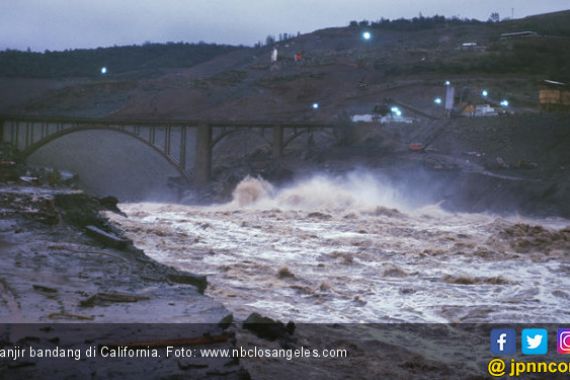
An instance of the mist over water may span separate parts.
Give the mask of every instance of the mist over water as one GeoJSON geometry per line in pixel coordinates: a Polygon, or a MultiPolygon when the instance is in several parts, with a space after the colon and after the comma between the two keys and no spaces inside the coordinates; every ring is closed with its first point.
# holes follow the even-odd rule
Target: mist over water
{"type": "Polygon", "coordinates": [[[418,206],[415,199],[405,199],[402,191],[385,179],[364,170],[341,176],[316,175],[279,188],[260,178],[247,177],[235,187],[232,201],[225,204],[202,206],[150,203],[121,204],[128,217],[112,216],[126,231],[129,237],[152,258],[181,269],[208,275],[210,285],[206,292],[224,303],[240,319],[255,311],[277,318],[316,322],[420,322],[555,322],[569,319],[570,228],[568,220],[554,219],[532,220],[519,217],[499,217],[486,213],[449,213],[433,202],[418,206]]]}
{"type": "Polygon", "coordinates": [[[400,198],[399,194],[389,186],[384,185],[370,173],[354,172],[344,176],[334,177],[320,175],[314,176],[281,189],[276,189],[269,183],[261,178],[247,177],[239,183],[233,193],[233,201],[229,204],[220,207],[239,207],[259,210],[277,208],[284,210],[334,210],[338,211],[347,210],[357,211],[375,208],[379,206],[398,208],[402,209],[406,208],[404,200],[400,198]]]}

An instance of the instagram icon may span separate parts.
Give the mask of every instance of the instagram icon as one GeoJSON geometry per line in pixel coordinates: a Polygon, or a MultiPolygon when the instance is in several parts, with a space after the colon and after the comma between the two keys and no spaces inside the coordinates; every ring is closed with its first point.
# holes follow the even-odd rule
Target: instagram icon
{"type": "Polygon", "coordinates": [[[568,328],[560,328],[558,329],[557,340],[557,350],[559,354],[570,354],[570,329],[568,328]]]}

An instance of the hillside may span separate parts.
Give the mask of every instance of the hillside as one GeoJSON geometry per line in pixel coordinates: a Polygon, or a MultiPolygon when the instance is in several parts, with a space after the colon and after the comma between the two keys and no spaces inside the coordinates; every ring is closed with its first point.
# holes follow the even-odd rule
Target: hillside
{"type": "Polygon", "coordinates": [[[232,46],[201,43],[196,44],[180,43],[159,44],[155,43],[147,43],[139,45],[91,49],[79,49],[62,51],[28,52],[13,50],[0,51],[0,77],[23,77],[46,78],[71,77],[99,77],[101,67],[110,67],[114,75],[135,71],[143,71],[147,73],[157,69],[190,67],[209,60],[219,55],[228,53],[241,48],[232,46]]]}
{"type": "Polygon", "coordinates": [[[222,46],[173,44],[40,54],[7,52],[3,59],[12,54],[23,61],[13,60],[3,71],[26,79],[0,77],[0,112],[90,116],[192,119],[212,119],[303,120],[308,119],[337,120],[348,114],[369,112],[386,98],[401,100],[436,116],[443,112],[432,104],[434,97],[444,95],[443,80],[450,80],[468,96],[474,96],[486,87],[497,97],[508,97],[514,111],[536,111],[538,83],[544,79],[567,80],[570,70],[570,12],[566,11],[495,23],[437,17],[373,22],[352,22],[350,26],[325,29],[274,44],[279,51],[278,63],[270,63],[271,47],[241,48],[222,46]],[[82,75],[71,76],[69,69],[57,79],[60,63],[47,70],[51,78],[34,79],[34,68],[42,62],[64,62],[71,67],[78,62],[90,62],[76,68],[82,75]],[[501,34],[521,30],[535,31],[539,34],[533,38],[501,39],[501,34]],[[108,75],[93,75],[104,63],[109,69],[108,75]],[[464,42],[476,42],[476,49],[461,49],[464,42]],[[361,38],[362,31],[370,31],[373,37],[367,41],[361,38]],[[303,56],[302,62],[294,62],[293,57],[299,51],[303,56]],[[310,107],[314,101],[321,105],[317,113],[310,107]]]}

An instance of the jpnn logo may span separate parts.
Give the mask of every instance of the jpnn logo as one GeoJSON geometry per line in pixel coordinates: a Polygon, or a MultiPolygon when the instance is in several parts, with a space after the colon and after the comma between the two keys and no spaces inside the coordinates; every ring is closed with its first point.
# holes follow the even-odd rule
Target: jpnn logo
{"type": "Polygon", "coordinates": [[[502,355],[511,355],[516,353],[516,333],[514,329],[494,329],[491,331],[490,344],[490,349],[492,354],[501,356],[502,355]]]}
{"type": "Polygon", "coordinates": [[[528,329],[522,329],[522,353],[526,355],[543,355],[547,354],[548,348],[548,333],[546,329],[536,328],[532,328],[528,329]]]}
{"type": "Polygon", "coordinates": [[[570,354],[570,329],[568,328],[560,328],[558,329],[557,338],[557,352],[560,354],[570,354]]]}

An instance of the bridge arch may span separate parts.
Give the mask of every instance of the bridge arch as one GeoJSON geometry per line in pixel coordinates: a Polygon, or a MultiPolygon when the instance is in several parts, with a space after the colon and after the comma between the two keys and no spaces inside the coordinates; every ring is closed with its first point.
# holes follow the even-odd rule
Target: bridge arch
{"type": "Polygon", "coordinates": [[[178,171],[181,177],[187,180],[190,180],[190,175],[181,166],[181,165],[157,146],[146,140],[142,137],[134,133],[124,129],[119,126],[104,126],[104,127],[92,125],[83,125],[66,128],[50,134],[42,139],[30,145],[20,152],[20,157],[24,160],[28,159],[31,155],[42,147],[65,136],[79,132],[92,131],[117,132],[135,139],[156,152],[178,171]]]}
{"type": "Polygon", "coordinates": [[[250,128],[233,128],[228,130],[224,130],[215,136],[212,140],[211,147],[212,149],[227,137],[235,134],[244,133],[251,134],[255,136],[259,137],[264,140],[267,144],[271,144],[271,140],[266,137],[263,132],[263,129],[256,131],[254,131],[250,128]]]}
{"type": "Polygon", "coordinates": [[[284,141],[283,145],[283,149],[284,149],[295,140],[299,137],[305,134],[309,134],[309,135],[313,133],[313,131],[309,131],[305,129],[303,129],[299,131],[293,131],[293,133],[284,141]]]}

